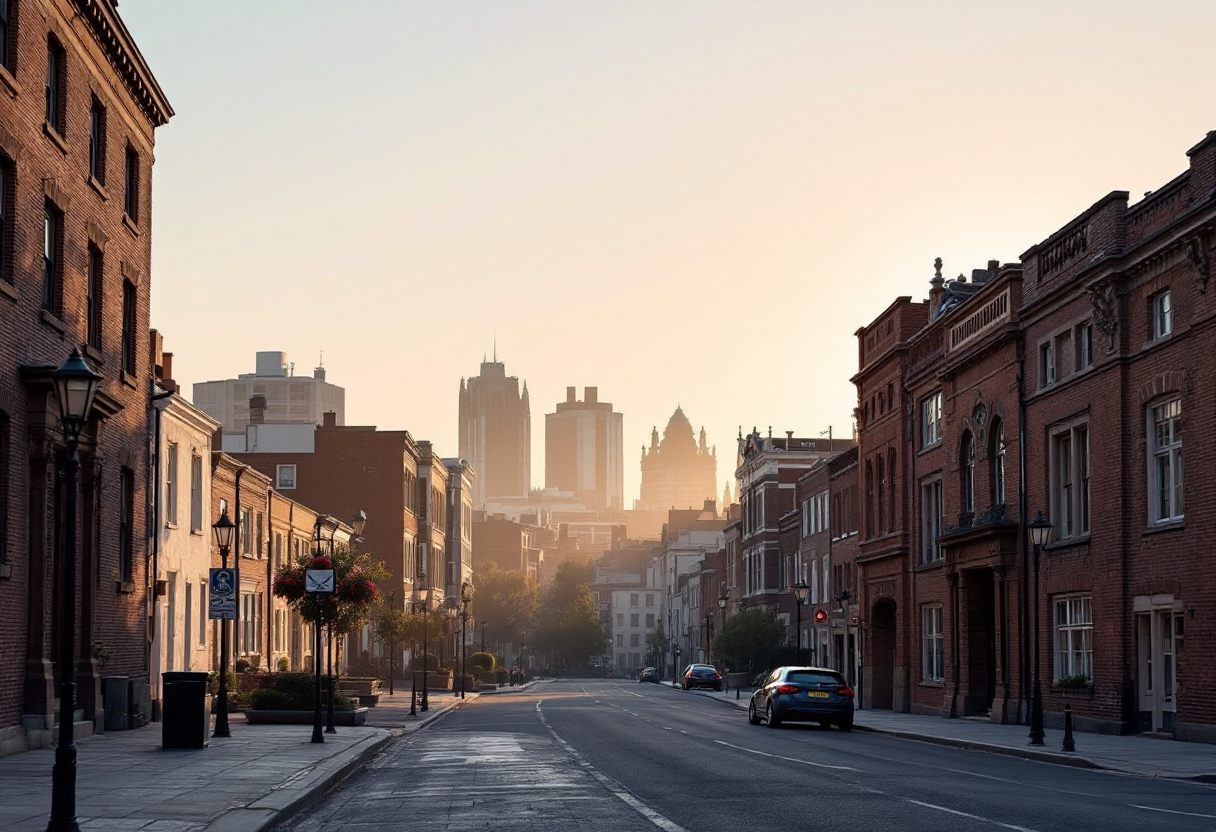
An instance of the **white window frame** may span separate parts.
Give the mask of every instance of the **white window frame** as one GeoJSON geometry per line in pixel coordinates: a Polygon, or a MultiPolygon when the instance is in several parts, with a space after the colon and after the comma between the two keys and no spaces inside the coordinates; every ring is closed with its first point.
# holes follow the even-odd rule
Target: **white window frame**
{"type": "Polygon", "coordinates": [[[942,440],[941,422],[942,408],[942,395],[940,390],[921,400],[921,448],[926,449],[939,444],[942,440]]]}
{"type": "Polygon", "coordinates": [[[1084,675],[1091,683],[1093,679],[1093,638],[1092,595],[1087,592],[1056,596],[1053,600],[1054,632],[1054,660],[1053,681],[1057,681],[1063,676],[1073,676],[1084,675]]]}
{"type": "Polygon", "coordinates": [[[1148,486],[1150,523],[1175,522],[1184,519],[1184,481],[1182,427],[1183,412],[1180,396],[1150,404],[1147,413],[1148,464],[1148,486]],[[1167,430],[1164,443],[1160,432],[1163,426],[1167,430]],[[1168,484],[1160,481],[1164,472],[1168,478],[1168,484]]]}
{"type": "Polygon", "coordinates": [[[944,682],[944,650],[943,609],[940,604],[922,606],[921,634],[922,652],[922,681],[931,682],[944,682]]]}
{"type": "Polygon", "coordinates": [[[1056,364],[1054,350],[1054,345],[1050,340],[1040,345],[1039,355],[1040,387],[1047,387],[1053,385],[1056,380],[1056,364]]]}
{"type": "Polygon", "coordinates": [[[1168,289],[1159,293],[1152,298],[1152,335],[1154,341],[1168,336],[1172,333],[1173,315],[1171,293],[1168,289]]]}
{"type": "Polygon", "coordinates": [[[938,476],[921,482],[921,529],[922,535],[921,564],[936,563],[942,559],[942,552],[940,544],[937,540],[944,529],[944,491],[942,478],[938,476]]]}
{"type": "Polygon", "coordinates": [[[168,525],[176,527],[178,521],[178,443],[168,441],[166,449],[165,472],[165,521],[168,525]]]}
{"type": "Polygon", "coordinates": [[[994,449],[993,462],[993,499],[994,505],[1005,505],[1006,487],[1006,473],[1007,449],[1004,434],[1004,419],[998,421],[998,427],[993,436],[994,449]]]}
{"type": "Polygon", "coordinates": [[[1087,369],[1093,366],[1094,361],[1093,346],[1093,326],[1091,322],[1086,322],[1078,326],[1076,342],[1077,346],[1077,365],[1078,371],[1087,369]]]}
{"type": "Polygon", "coordinates": [[[964,513],[974,513],[976,509],[976,502],[975,485],[977,466],[977,436],[973,433],[967,433],[968,437],[962,460],[962,480],[961,487],[962,509],[964,513]]]}
{"type": "Polygon", "coordinates": [[[201,532],[203,521],[203,469],[201,456],[192,453],[191,466],[191,508],[190,531],[195,532],[201,532]]]}
{"type": "Polygon", "coordinates": [[[296,464],[280,464],[276,465],[275,488],[280,491],[293,490],[297,488],[298,479],[297,475],[298,471],[296,464]]]}

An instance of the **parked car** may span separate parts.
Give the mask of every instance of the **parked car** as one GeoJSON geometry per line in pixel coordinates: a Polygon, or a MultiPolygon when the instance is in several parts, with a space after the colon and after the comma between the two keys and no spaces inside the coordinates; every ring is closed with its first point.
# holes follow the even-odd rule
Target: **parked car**
{"type": "Polygon", "coordinates": [[[658,683],[658,672],[656,668],[652,667],[647,667],[640,671],[637,677],[638,683],[647,682],[658,683]]]}
{"type": "Polygon", "coordinates": [[[710,687],[718,692],[724,688],[722,678],[714,666],[703,664],[691,664],[686,667],[681,676],[681,684],[684,690],[689,690],[694,687],[710,687]]]}
{"type": "Polygon", "coordinates": [[[757,725],[764,719],[770,728],[777,728],[785,721],[813,721],[825,727],[833,723],[842,731],[852,730],[854,718],[854,691],[841,674],[834,670],[815,667],[778,667],[767,675],[752,696],[749,704],[748,719],[750,724],[757,725]]]}

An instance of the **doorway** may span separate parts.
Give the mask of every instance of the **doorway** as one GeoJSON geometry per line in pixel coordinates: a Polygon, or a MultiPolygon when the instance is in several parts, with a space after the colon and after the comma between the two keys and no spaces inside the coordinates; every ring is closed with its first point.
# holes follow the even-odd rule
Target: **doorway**
{"type": "Polygon", "coordinates": [[[997,666],[995,585],[993,572],[989,569],[969,570],[965,573],[966,599],[965,617],[967,629],[965,675],[967,686],[963,705],[964,715],[986,715],[990,713],[996,692],[997,666]]]}
{"type": "Polygon", "coordinates": [[[885,598],[878,601],[873,608],[872,621],[872,646],[870,651],[871,657],[872,678],[870,686],[870,708],[893,710],[893,700],[896,656],[896,605],[893,599],[885,598]]]}
{"type": "Polygon", "coordinates": [[[1164,733],[1173,731],[1177,681],[1175,657],[1177,628],[1171,595],[1168,602],[1154,606],[1149,611],[1136,614],[1138,682],[1138,722],[1141,732],[1164,733]]]}

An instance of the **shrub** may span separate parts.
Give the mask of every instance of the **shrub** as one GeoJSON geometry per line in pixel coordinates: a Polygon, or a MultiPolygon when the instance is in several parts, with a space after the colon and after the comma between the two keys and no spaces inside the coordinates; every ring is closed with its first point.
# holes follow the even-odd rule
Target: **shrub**
{"type": "Polygon", "coordinates": [[[251,663],[247,660],[242,658],[237,660],[235,663],[235,672],[239,673],[243,673],[251,669],[251,663]]]}
{"type": "Polygon", "coordinates": [[[476,669],[493,670],[496,666],[496,661],[495,657],[492,653],[484,652],[475,652],[468,657],[467,664],[470,668],[476,669]]]}
{"type": "MultiPolygon", "coordinates": [[[[259,688],[251,693],[249,699],[252,708],[256,710],[313,710],[315,704],[314,689],[311,685],[306,691],[294,688],[290,691],[274,688],[259,688]]],[[[354,710],[354,703],[350,698],[340,695],[334,695],[334,710],[354,710]]],[[[323,680],[322,701],[324,707],[328,694],[327,681],[323,680]]],[[[281,674],[287,676],[308,676],[308,674],[281,674]]],[[[311,684],[315,684],[315,679],[309,676],[311,684]]],[[[293,685],[296,680],[290,680],[293,685]]]]}
{"type": "Polygon", "coordinates": [[[284,674],[290,670],[290,663],[288,657],[280,657],[277,662],[277,671],[284,674]]]}
{"type": "Polygon", "coordinates": [[[293,697],[281,691],[265,688],[260,688],[251,692],[250,699],[251,707],[255,710],[282,710],[291,709],[293,697]]]}
{"type": "Polygon", "coordinates": [[[1091,683],[1089,677],[1084,674],[1078,674],[1076,675],[1061,675],[1055,682],[1055,687],[1059,689],[1086,689],[1091,683]]]}

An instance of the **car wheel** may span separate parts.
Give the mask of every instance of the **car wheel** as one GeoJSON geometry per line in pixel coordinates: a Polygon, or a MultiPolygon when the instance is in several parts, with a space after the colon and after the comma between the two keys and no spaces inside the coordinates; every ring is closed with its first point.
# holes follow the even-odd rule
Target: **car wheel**
{"type": "Polygon", "coordinates": [[[771,701],[766,706],[766,719],[769,728],[776,728],[780,727],[781,723],[780,719],[775,714],[771,701]]]}
{"type": "Polygon", "coordinates": [[[691,688],[689,682],[685,681],[683,684],[683,689],[688,692],[691,688]]]}
{"type": "Polygon", "coordinates": [[[837,723],[837,727],[842,731],[848,732],[852,730],[854,723],[853,716],[850,714],[849,716],[841,718],[837,723]]]}
{"type": "Polygon", "coordinates": [[[755,703],[754,701],[749,704],[748,719],[749,724],[754,725],[760,724],[760,719],[756,711],[755,703]]]}

